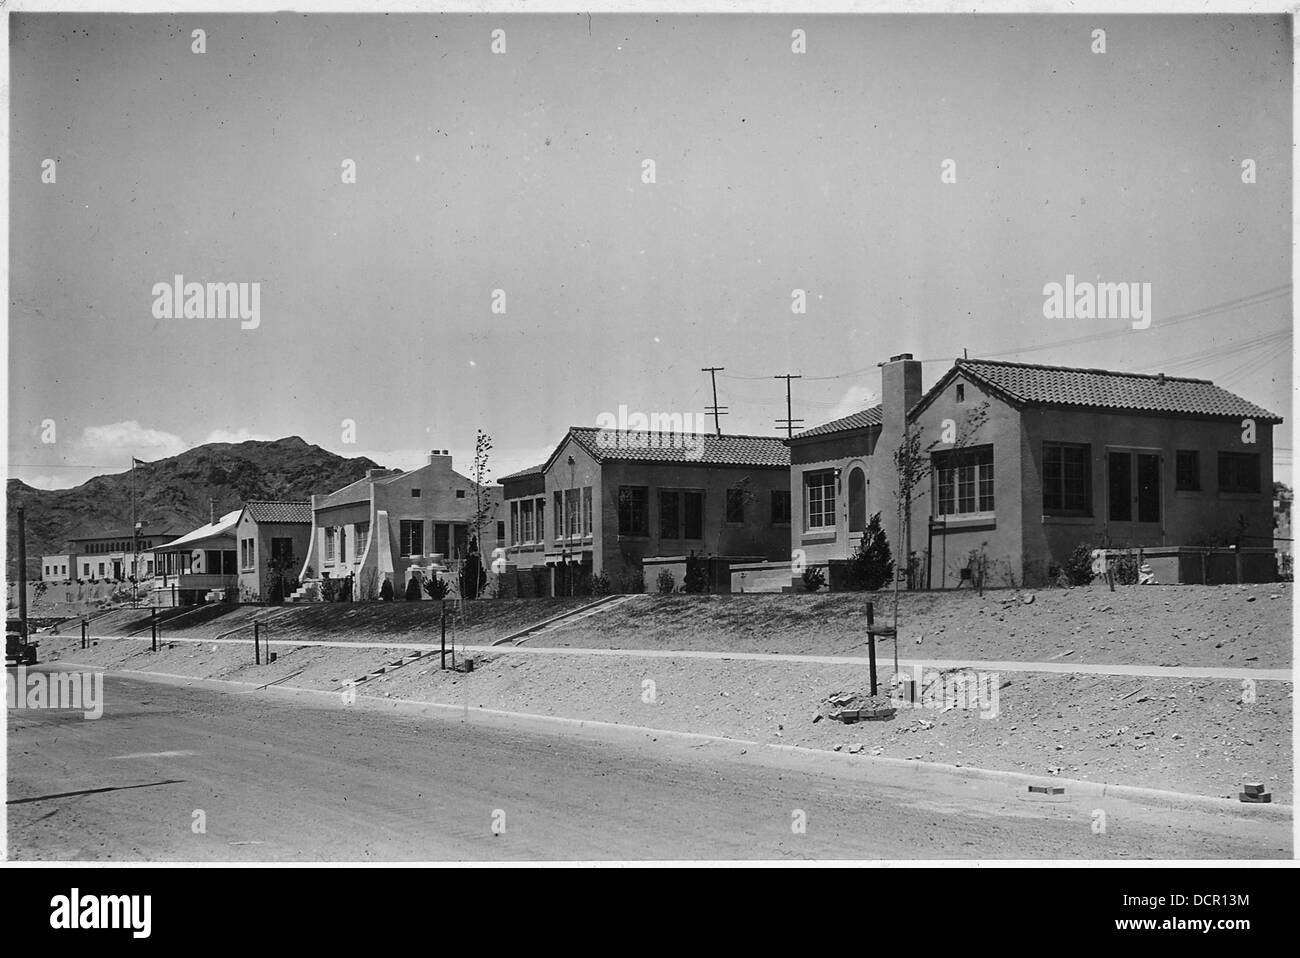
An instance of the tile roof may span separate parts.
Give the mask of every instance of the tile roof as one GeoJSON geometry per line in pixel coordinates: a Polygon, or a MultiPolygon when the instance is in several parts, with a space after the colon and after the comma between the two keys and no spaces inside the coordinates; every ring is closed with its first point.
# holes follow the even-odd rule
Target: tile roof
{"type": "Polygon", "coordinates": [[[513,480],[520,479],[535,475],[539,475],[543,473],[545,468],[545,463],[521,470],[503,477],[498,478],[496,481],[498,484],[513,480]]]}
{"type": "Polygon", "coordinates": [[[958,358],[953,369],[909,412],[913,416],[941,389],[952,374],[959,371],[1016,402],[1033,405],[1059,405],[1123,411],[1151,412],[1210,417],[1248,417],[1280,423],[1280,417],[1208,381],[1171,376],[958,358]]]}
{"type": "Polygon", "coordinates": [[[883,404],[878,404],[859,412],[801,431],[795,435],[793,439],[809,438],[833,433],[863,429],[872,426],[878,426],[882,424],[883,412],[883,404]]]}
{"type": "Polygon", "coordinates": [[[312,523],[312,514],[310,502],[302,501],[248,501],[246,507],[250,516],[255,522],[286,523],[312,523]]]}
{"type": "Polygon", "coordinates": [[[628,461],[671,462],[712,465],[789,467],[790,461],[789,451],[781,437],[770,437],[641,431],[623,431],[574,426],[568,431],[575,441],[598,462],[615,460],[628,461]]]}

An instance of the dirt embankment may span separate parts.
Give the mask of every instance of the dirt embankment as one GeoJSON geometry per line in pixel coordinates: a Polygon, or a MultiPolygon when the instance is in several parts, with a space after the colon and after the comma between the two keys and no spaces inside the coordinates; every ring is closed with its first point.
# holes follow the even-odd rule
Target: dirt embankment
{"type": "MultiPolygon", "coordinates": [[[[1112,592],[1102,586],[1075,589],[901,594],[899,601],[899,649],[903,658],[1040,661],[1057,660],[1088,663],[1283,668],[1291,664],[1293,587],[1289,582],[1269,585],[1118,587],[1112,592]]],[[[885,593],[840,593],[828,595],[804,595],[648,596],[531,639],[529,645],[643,649],[700,650],[861,656],[867,652],[865,603],[874,601],[876,625],[892,624],[892,596],[885,593]]]]}

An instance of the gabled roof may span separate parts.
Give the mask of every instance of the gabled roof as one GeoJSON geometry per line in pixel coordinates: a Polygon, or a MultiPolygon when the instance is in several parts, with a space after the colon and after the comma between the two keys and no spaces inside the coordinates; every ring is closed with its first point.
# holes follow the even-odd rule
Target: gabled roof
{"type": "Polygon", "coordinates": [[[242,513],[242,509],[229,512],[214,522],[201,526],[182,537],[159,547],[155,547],[155,551],[180,551],[187,548],[191,548],[209,539],[232,534],[242,513]]]}
{"type": "Polygon", "coordinates": [[[301,501],[264,501],[258,500],[246,502],[245,509],[250,517],[257,522],[280,523],[297,523],[310,524],[312,520],[311,502],[301,501]]]}
{"type": "Polygon", "coordinates": [[[520,479],[544,473],[546,463],[543,463],[511,474],[500,478],[495,481],[499,484],[513,480],[520,479]]]}
{"type": "Polygon", "coordinates": [[[1283,421],[1280,417],[1206,380],[1105,370],[1016,363],[976,359],[956,359],[954,365],[908,412],[909,417],[915,416],[933,401],[956,375],[963,374],[990,391],[1017,404],[1073,407],[1122,412],[1144,412],[1210,418],[1251,418],[1274,423],[1283,421]]]}
{"type": "Polygon", "coordinates": [[[667,462],[703,465],[768,467],[788,467],[790,463],[789,451],[782,438],[753,436],[621,430],[573,426],[545,464],[547,469],[554,462],[567,439],[571,438],[597,462],[616,461],[667,462]]]}
{"type": "Polygon", "coordinates": [[[878,404],[858,412],[799,432],[791,438],[795,440],[815,437],[835,433],[860,430],[870,427],[882,425],[883,417],[883,404],[878,404]]]}

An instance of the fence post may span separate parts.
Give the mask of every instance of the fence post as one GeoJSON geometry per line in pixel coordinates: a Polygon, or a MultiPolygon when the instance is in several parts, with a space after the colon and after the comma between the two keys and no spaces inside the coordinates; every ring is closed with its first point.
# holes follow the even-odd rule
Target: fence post
{"type": "Polygon", "coordinates": [[[81,622],[81,649],[84,650],[87,648],[88,627],[88,621],[84,617],[81,622]]]}
{"type": "Polygon", "coordinates": [[[151,650],[155,653],[157,650],[157,628],[156,609],[151,609],[151,650]]]}
{"type": "Polygon", "coordinates": [[[254,625],[255,665],[261,665],[260,646],[260,622],[256,621],[255,620],[254,625]]]}
{"type": "Polygon", "coordinates": [[[440,601],[441,609],[441,670],[446,670],[446,601],[444,599],[440,601]]]}
{"type": "Polygon", "coordinates": [[[873,630],[874,622],[874,603],[869,601],[866,608],[869,658],[870,680],[870,694],[874,697],[877,693],[876,638],[873,630]]]}

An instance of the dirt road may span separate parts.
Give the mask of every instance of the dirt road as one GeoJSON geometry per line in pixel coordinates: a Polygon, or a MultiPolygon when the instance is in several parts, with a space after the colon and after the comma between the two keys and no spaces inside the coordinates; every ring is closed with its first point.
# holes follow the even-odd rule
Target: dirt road
{"type": "Polygon", "coordinates": [[[1186,810],[1115,799],[1031,800],[1010,784],[821,755],[608,728],[558,730],[553,724],[396,710],[391,702],[361,700],[350,708],[332,697],[214,690],[109,675],[104,717],[85,721],[78,712],[10,711],[9,855],[18,859],[295,860],[954,858],[1247,858],[1290,856],[1290,822],[1247,810],[1186,810]]]}

